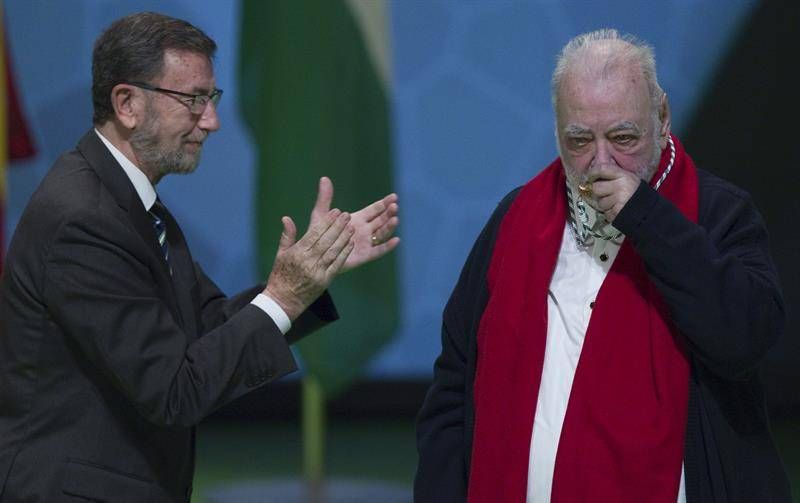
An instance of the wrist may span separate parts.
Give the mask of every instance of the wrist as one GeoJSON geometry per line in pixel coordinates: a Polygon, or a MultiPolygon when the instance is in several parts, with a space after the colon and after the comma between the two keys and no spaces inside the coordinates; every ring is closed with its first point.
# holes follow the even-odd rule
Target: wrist
{"type": "Polygon", "coordinates": [[[305,309],[305,306],[292,295],[283,293],[278,289],[268,286],[261,292],[275,302],[284,312],[291,322],[295,321],[305,309]]]}

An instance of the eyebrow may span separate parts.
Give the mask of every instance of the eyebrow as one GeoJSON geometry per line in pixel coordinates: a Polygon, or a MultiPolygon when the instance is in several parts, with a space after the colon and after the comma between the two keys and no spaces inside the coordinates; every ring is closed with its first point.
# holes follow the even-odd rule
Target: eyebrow
{"type": "MultiPolygon", "coordinates": [[[[630,121],[624,121],[611,127],[606,133],[614,133],[622,131],[627,131],[631,130],[640,135],[642,135],[646,132],[634,122],[630,121]]],[[[574,124],[570,124],[563,128],[564,134],[573,136],[584,135],[592,135],[593,133],[590,129],[580,126],[574,124]]]]}
{"type": "Polygon", "coordinates": [[[612,127],[607,133],[613,133],[615,132],[631,130],[640,135],[644,134],[646,130],[644,130],[635,123],[631,121],[624,121],[612,127]]]}
{"type": "Polygon", "coordinates": [[[575,135],[592,134],[592,130],[572,124],[564,127],[563,132],[568,135],[575,135]]]}

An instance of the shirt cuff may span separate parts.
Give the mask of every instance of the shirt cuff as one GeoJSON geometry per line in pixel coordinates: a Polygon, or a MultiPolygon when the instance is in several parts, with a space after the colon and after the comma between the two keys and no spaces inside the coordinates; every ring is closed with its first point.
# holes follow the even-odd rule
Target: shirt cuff
{"type": "Polygon", "coordinates": [[[275,323],[284,335],[291,329],[291,321],[285,312],[273,299],[262,293],[260,293],[250,302],[264,311],[275,323]]]}

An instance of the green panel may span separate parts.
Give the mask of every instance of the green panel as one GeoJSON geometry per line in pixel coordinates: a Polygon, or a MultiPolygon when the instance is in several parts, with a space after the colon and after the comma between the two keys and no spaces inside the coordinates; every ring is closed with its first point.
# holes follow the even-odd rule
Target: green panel
{"type": "MultiPolygon", "coordinates": [[[[240,57],[240,91],[242,111],[258,149],[258,174],[255,188],[259,266],[265,277],[272,263],[282,227],[280,221],[282,215],[292,216],[301,232],[306,228],[320,176],[328,175],[335,186],[334,206],[352,212],[392,191],[389,116],[387,99],[349,9],[342,1],[289,0],[247,1],[243,3],[240,57]]],[[[307,371],[317,376],[327,396],[340,392],[362,371],[365,364],[393,335],[397,323],[396,254],[390,255],[336,279],[331,290],[342,319],[298,344],[307,371]]]]}

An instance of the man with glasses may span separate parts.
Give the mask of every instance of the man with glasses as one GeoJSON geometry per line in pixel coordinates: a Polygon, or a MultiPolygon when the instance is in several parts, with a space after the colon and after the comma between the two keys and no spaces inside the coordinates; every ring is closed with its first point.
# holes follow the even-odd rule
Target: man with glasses
{"type": "Polygon", "coordinates": [[[287,216],[273,268],[266,282],[228,299],[192,260],[179,226],[156,194],[155,186],[166,173],[191,173],[198,165],[204,140],[220,127],[216,106],[223,93],[215,85],[212,60],[217,44],[187,22],[152,13],[140,13],[117,20],[96,41],[93,56],[93,128],[79,142],[77,148],[58,159],[29,202],[9,247],[0,303],[0,501],[57,501],[172,502],[190,499],[194,459],[195,425],[211,412],[243,394],[296,369],[288,343],[337,318],[331,298],[324,292],[337,274],[388,254],[399,242],[392,235],[398,222],[396,195],[389,195],[353,214],[330,208],[333,192],[331,181],[323,177],[307,233],[298,239],[295,223],[287,216]]]}

